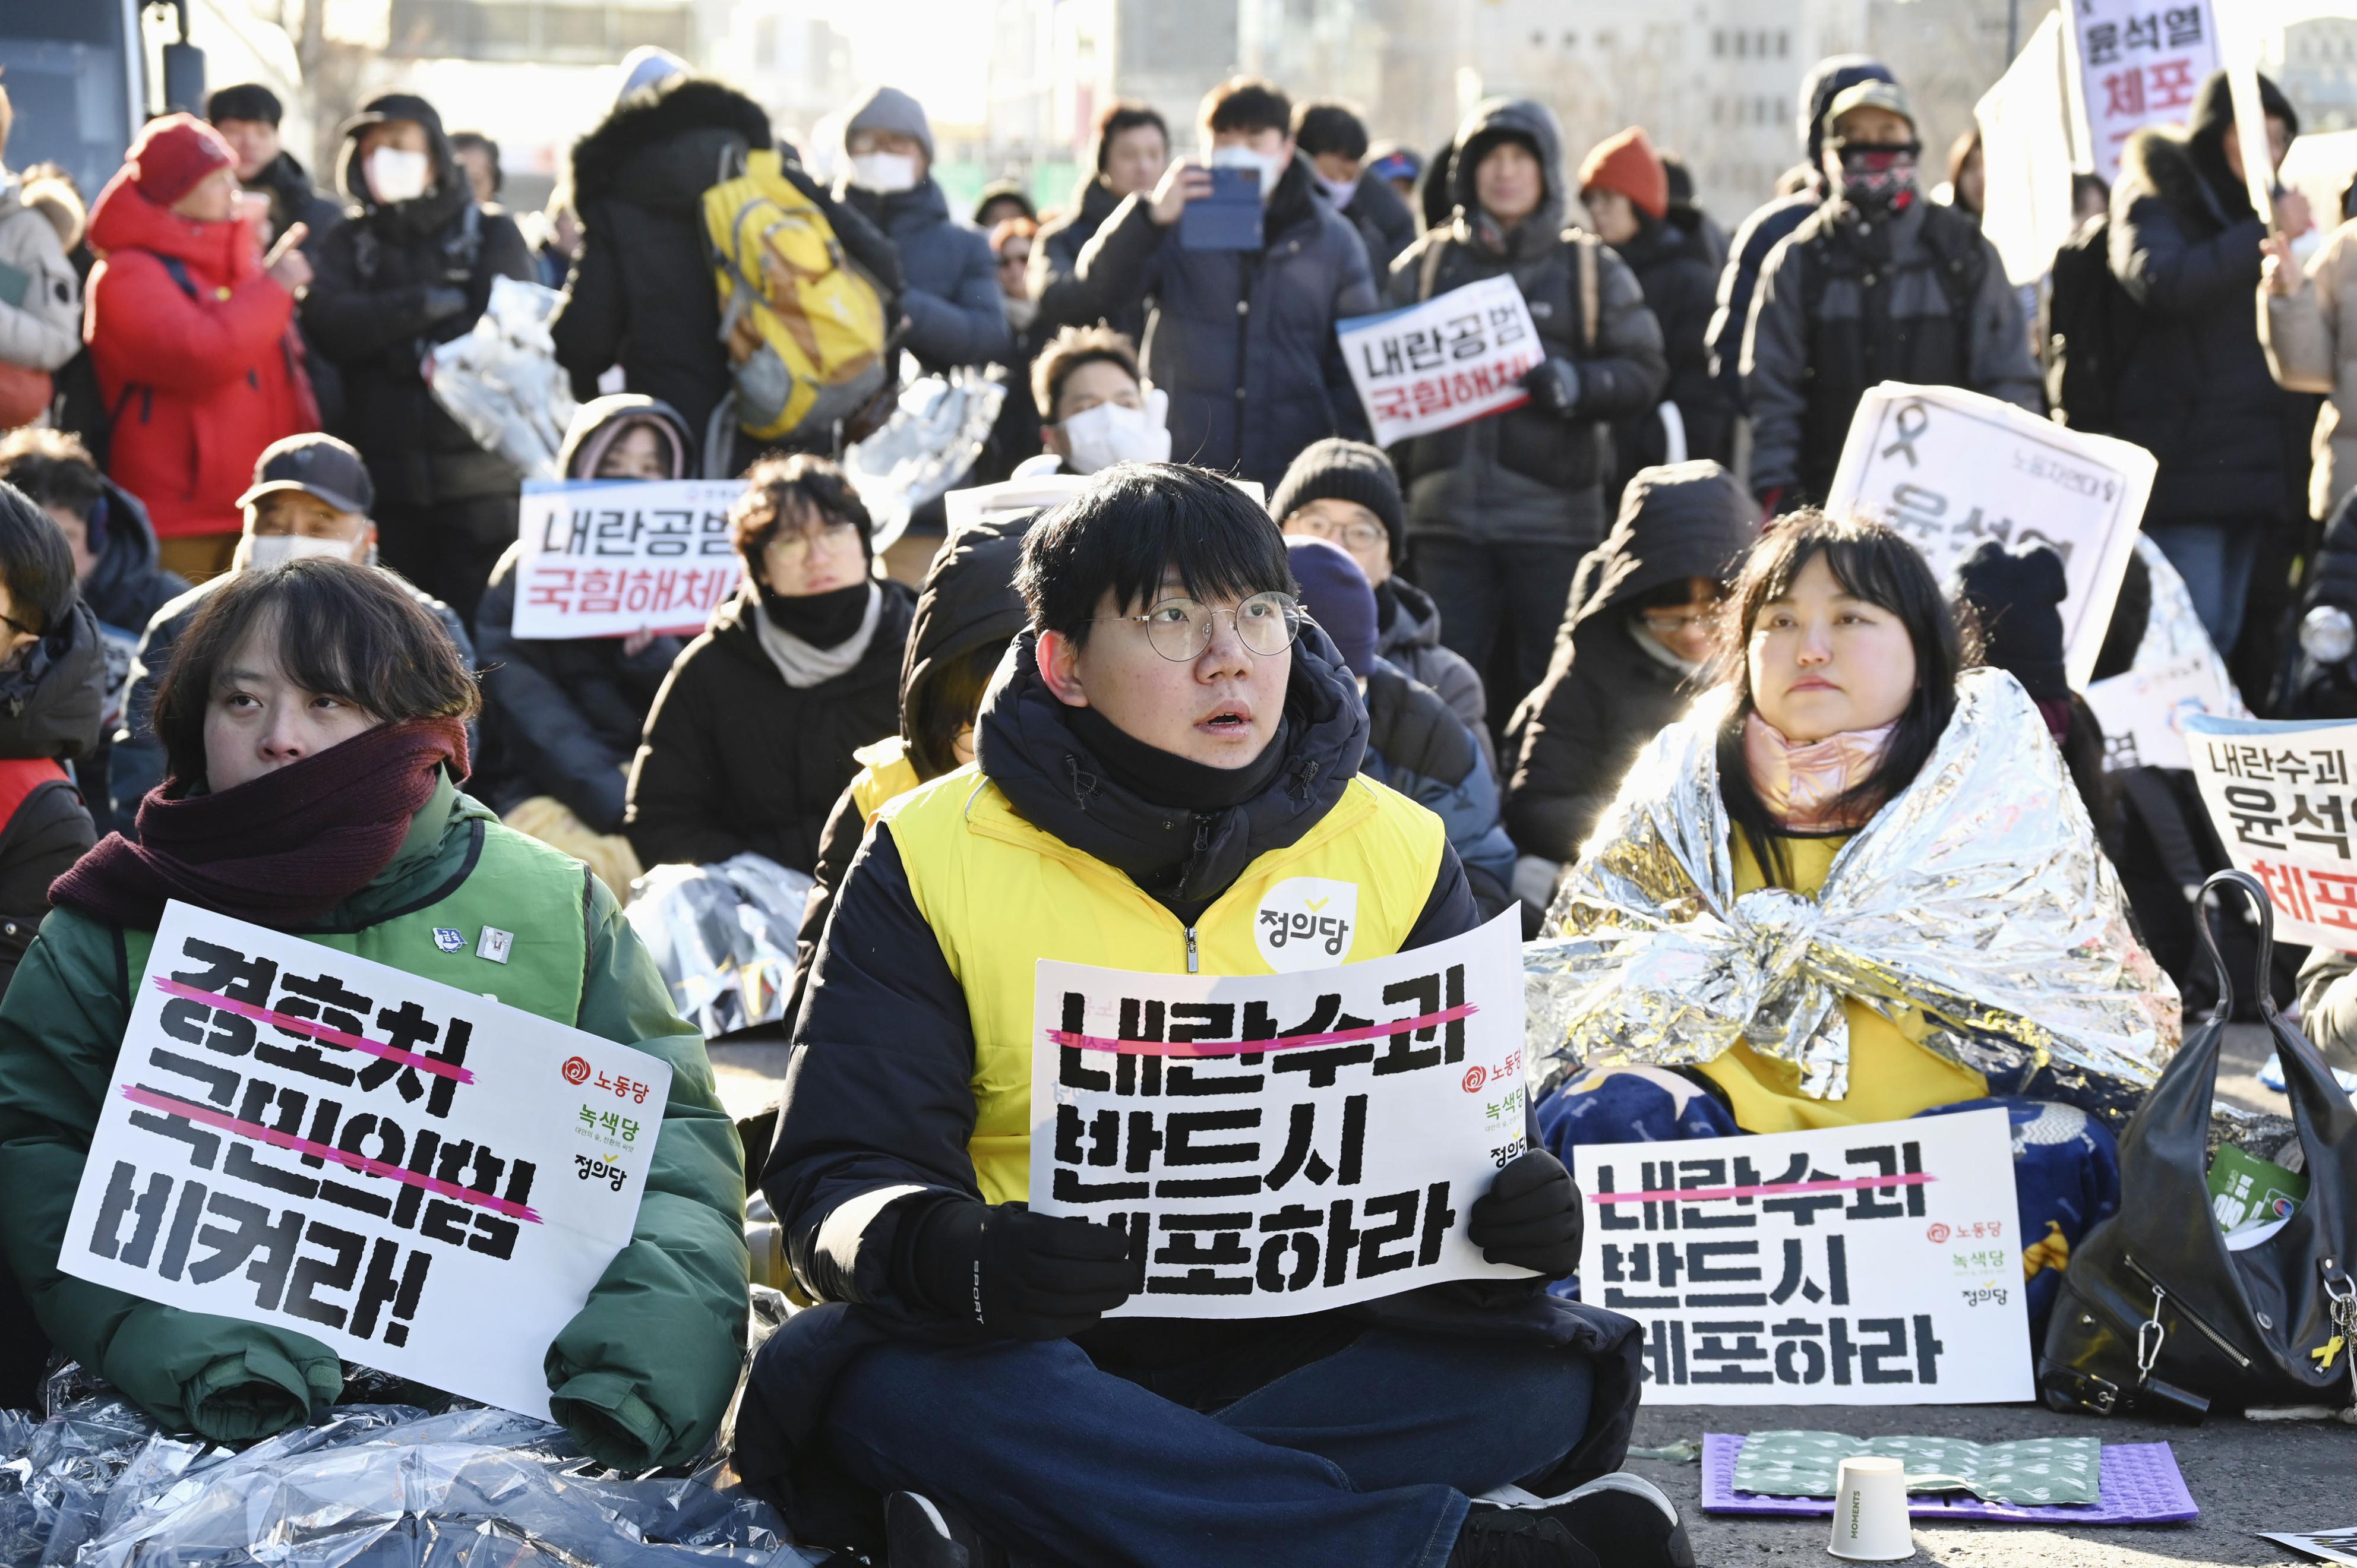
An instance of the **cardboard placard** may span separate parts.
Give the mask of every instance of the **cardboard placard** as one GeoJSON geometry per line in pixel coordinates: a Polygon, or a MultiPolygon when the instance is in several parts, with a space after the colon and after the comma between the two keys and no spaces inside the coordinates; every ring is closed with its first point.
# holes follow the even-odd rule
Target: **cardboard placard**
{"type": "Polygon", "coordinates": [[[1469,422],[1527,403],[1521,378],[1545,357],[1526,303],[1512,275],[1501,274],[1469,284],[1410,306],[1342,320],[1336,328],[1342,352],[1380,446],[1469,422]]]}
{"type": "Polygon", "coordinates": [[[2191,766],[2185,728],[2191,715],[2235,716],[2242,708],[2219,660],[2204,652],[2175,657],[2147,670],[2133,670],[2087,685],[2084,694],[2103,729],[2106,744],[2105,763],[2109,769],[2145,766],[2182,768],[2191,766]]]}
{"type": "Polygon", "coordinates": [[[710,613],[735,593],[745,574],[732,540],[727,510],[744,490],[740,481],[693,479],[677,481],[525,481],[521,500],[513,635],[522,639],[614,637],[646,630],[687,636],[701,632],[710,613]]]}

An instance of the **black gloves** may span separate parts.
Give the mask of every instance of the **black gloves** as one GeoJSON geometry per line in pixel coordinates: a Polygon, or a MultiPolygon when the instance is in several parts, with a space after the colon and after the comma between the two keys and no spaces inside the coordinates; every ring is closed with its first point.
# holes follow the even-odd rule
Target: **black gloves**
{"type": "Polygon", "coordinates": [[[1520,383],[1538,408],[1557,416],[1569,417],[1577,411],[1581,392],[1581,375],[1575,363],[1559,357],[1549,357],[1525,372],[1520,383]]]}
{"type": "Polygon", "coordinates": [[[1551,1279],[1567,1276],[1577,1269],[1584,1226],[1580,1194],[1567,1169],[1551,1152],[1532,1149],[1516,1157],[1499,1173],[1488,1192],[1472,1206],[1467,1235],[1487,1262],[1528,1267],[1551,1279]]]}
{"type": "Polygon", "coordinates": [[[425,291],[423,304],[424,312],[427,322],[436,322],[466,311],[469,298],[464,290],[446,286],[429,286],[425,291]]]}
{"type": "Polygon", "coordinates": [[[1073,1219],[1032,1214],[1022,1202],[992,1206],[959,1197],[916,1215],[908,1255],[920,1304],[1000,1337],[1024,1340],[1051,1340],[1081,1332],[1143,1288],[1143,1262],[1129,1259],[1127,1240],[1114,1230],[1073,1219]]]}

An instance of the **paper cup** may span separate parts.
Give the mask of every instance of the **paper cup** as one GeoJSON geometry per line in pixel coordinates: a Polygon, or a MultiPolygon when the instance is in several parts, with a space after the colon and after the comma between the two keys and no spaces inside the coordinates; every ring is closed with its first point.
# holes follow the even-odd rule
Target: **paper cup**
{"type": "Polygon", "coordinates": [[[1897,1458],[1862,1455],[1842,1459],[1838,1466],[1829,1553],[1839,1559],[1865,1562],[1896,1562],[1914,1556],[1908,1507],[1907,1478],[1902,1462],[1897,1458]]]}

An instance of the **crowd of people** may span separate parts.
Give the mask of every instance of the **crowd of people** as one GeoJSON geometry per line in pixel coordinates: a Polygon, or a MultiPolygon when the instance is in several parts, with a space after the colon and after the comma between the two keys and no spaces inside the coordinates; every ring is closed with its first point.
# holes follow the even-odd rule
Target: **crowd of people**
{"type": "MultiPolygon", "coordinates": [[[[923,105],[887,86],[847,106],[823,180],[744,92],[642,49],[535,226],[501,209],[499,147],[395,91],[348,120],[330,194],[279,143],[280,102],[253,84],[149,123],[88,209],[57,170],[1,174],[0,453],[0,1220],[12,1401],[53,1343],[175,1429],[235,1443],[307,1419],[343,1386],[336,1357],[302,1335],[141,1302],[59,1271],[65,1223],[156,921],[171,898],[403,965],[425,928],[513,927],[518,946],[479,989],[673,1064],[638,1229],[547,1360],[554,1412],[597,1460],[629,1471],[686,1461],[710,1441],[741,1381],[748,1188],[760,1189],[798,1302],[743,1381],[737,1464],[807,1539],[943,1568],[1017,1560],[1305,1563],[1691,1567],[1677,1510],[1619,1466],[1640,1391],[1633,1325],[1577,1299],[1577,1144],[1799,1130],[2000,1106],[2013,1120],[2023,1234],[2056,1238],[2028,1293],[2047,1312],[2072,1246],[2120,1203],[2115,1132],[2177,1043],[2195,917],[2163,829],[2224,860],[2184,788],[2169,824],[2106,771],[2102,727],[2065,673],[2057,557],[1986,544],[1950,588],[1899,533],[1822,510],[1858,400],[1880,381],[1958,386],[2152,449],[2160,471],[2098,674],[2126,671],[2166,596],[2185,596],[2255,708],[2357,705],[2357,679],[2292,631],[2312,604],[2357,602],[2357,223],[2318,243],[2298,195],[2254,211],[2223,75],[2206,82],[2186,126],[2144,130],[2028,306],[1982,231],[1978,138],[1960,140],[1935,190],[1905,88],[1871,59],[1828,59],[1802,85],[1797,166],[1732,233],[1698,209],[1684,166],[1636,126],[1581,152],[1541,102],[1482,102],[1433,154],[1375,141],[1360,112],[1240,76],[1206,93],[1189,143],[1147,105],[1111,104],[1060,209],[1005,181],[953,212],[923,105]],[[1255,908],[1280,877],[1356,885],[1355,961],[1457,938],[1504,911],[1568,956],[1549,983],[1569,1025],[1533,1059],[1531,1144],[1469,1208],[1474,1245],[1531,1280],[1265,1321],[1105,1318],[1142,1288],[1140,1260],[1115,1234],[1028,1208],[1032,973],[1044,958],[1160,972],[1261,973],[1255,908]],[[739,586],[697,634],[546,639],[519,628],[521,469],[445,409],[422,370],[433,349],[474,329],[500,278],[554,290],[553,351],[580,402],[555,462],[569,481],[728,480],[739,586]],[[791,877],[801,924],[773,1010],[795,1062],[774,1112],[731,1133],[682,987],[633,922],[662,866],[791,877]],[[996,379],[1006,402],[965,484],[1060,472],[1070,499],[942,534],[895,573],[844,452],[893,402],[900,361],[996,379]],[[1505,277],[1527,303],[1541,350],[1511,409],[1380,448],[1340,349],[1337,323],[1505,277]],[[716,261],[707,196],[740,178],[827,242],[828,265],[886,324],[854,406],[761,400],[783,349],[716,261]],[[1936,906],[1946,925],[1889,958],[1941,978],[1911,990],[1833,963],[1777,976],[1701,912],[1866,897],[1936,906]],[[1615,1055],[1669,970],[1814,989],[1778,1018],[1697,1017],[1674,1050],[1615,1055]],[[2019,919],[1991,865],[1944,862],[1920,832],[2003,798],[2070,920],[2019,919]],[[1256,244],[1189,244],[1188,209],[1241,173],[1261,199],[1256,244]],[[1556,1500],[1535,1509],[1475,1500],[1512,1482],[1556,1500]],[[2004,966],[1970,956],[2009,920],[2004,966]]],[[[2357,1052],[2351,960],[2319,951],[2307,978],[2328,1050],[2357,1052]]],[[[2263,78],[2276,163],[2299,116],[2263,78]]]]}

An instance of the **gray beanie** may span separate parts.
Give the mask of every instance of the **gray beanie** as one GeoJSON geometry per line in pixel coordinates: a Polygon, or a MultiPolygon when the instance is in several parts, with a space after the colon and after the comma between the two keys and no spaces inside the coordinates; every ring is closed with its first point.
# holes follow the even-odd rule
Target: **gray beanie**
{"type": "Polygon", "coordinates": [[[849,151],[849,137],[860,131],[890,132],[912,136],[921,143],[929,164],[935,156],[934,144],[925,112],[915,99],[904,91],[888,86],[879,86],[854,111],[845,125],[845,153],[849,151]]]}

